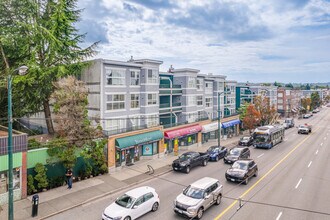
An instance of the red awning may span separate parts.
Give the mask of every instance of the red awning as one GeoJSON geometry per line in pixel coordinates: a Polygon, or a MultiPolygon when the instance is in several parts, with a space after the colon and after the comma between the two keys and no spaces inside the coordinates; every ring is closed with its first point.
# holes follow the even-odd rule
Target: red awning
{"type": "Polygon", "coordinates": [[[187,136],[185,135],[193,134],[197,133],[202,130],[202,126],[198,125],[193,125],[195,126],[191,126],[183,128],[167,131],[163,134],[166,134],[164,135],[166,139],[172,139],[178,137],[187,136]]]}

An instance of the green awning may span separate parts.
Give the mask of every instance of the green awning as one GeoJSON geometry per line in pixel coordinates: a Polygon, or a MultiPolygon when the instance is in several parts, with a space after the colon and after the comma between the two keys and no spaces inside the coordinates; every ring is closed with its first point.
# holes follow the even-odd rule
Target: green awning
{"type": "Polygon", "coordinates": [[[162,132],[158,130],[158,131],[149,132],[141,134],[130,136],[124,138],[120,138],[116,139],[116,147],[122,149],[133,146],[141,144],[159,140],[163,138],[163,134],[162,132]]]}

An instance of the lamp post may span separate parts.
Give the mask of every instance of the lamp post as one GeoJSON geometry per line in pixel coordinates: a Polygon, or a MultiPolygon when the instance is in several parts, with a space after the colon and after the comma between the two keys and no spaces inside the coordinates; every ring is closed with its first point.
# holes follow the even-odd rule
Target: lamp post
{"type": "MultiPolygon", "coordinates": [[[[9,180],[8,201],[8,220],[14,220],[13,215],[14,217],[13,210],[13,156],[12,135],[12,121],[13,123],[12,114],[12,81],[13,77],[10,73],[8,76],[7,84],[8,90],[8,149],[7,147],[8,155],[8,164],[9,180]]],[[[25,75],[28,68],[27,66],[21,66],[13,71],[14,74],[17,70],[19,75],[25,75]]]]}

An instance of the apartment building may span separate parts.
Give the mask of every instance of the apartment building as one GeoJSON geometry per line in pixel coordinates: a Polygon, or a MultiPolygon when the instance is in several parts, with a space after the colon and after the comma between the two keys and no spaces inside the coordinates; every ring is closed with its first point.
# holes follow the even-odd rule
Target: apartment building
{"type": "Polygon", "coordinates": [[[282,88],[278,88],[277,95],[277,111],[284,117],[290,117],[294,116],[298,114],[301,103],[300,102],[302,95],[302,94],[301,90],[299,90],[288,88],[280,87],[282,88]]]}
{"type": "Polygon", "coordinates": [[[132,59],[126,62],[100,59],[94,60],[87,70],[83,72],[81,78],[86,84],[89,90],[88,99],[88,113],[90,117],[100,122],[105,134],[109,137],[108,146],[108,167],[119,167],[133,163],[137,160],[163,156],[167,153],[177,152],[181,149],[217,138],[218,124],[215,120],[218,118],[218,100],[220,100],[220,109],[222,132],[222,137],[226,138],[228,134],[238,134],[240,122],[235,110],[235,99],[236,81],[226,81],[226,76],[207,74],[201,74],[199,70],[188,68],[176,69],[172,68],[167,72],[159,72],[159,67],[163,61],[144,59],[136,60],[132,59]]]}

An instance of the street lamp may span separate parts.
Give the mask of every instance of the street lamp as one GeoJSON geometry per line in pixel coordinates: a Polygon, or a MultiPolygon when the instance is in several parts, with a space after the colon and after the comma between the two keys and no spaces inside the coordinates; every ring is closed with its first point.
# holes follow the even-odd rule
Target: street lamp
{"type": "MultiPolygon", "coordinates": [[[[7,147],[8,155],[8,161],[9,181],[8,202],[8,220],[13,220],[13,168],[13,156],[12,135],[12,121],[13,123],[12,114],[12,81],[13,77],[11,73],[10,75],[9,73],[7,82],[8,90],[8,149],[7,147]]],[[[18,72],[19,75],[25,75],[29,67],[25,66],[21,66],[13,71],[13,73],[18,72]]]]}

